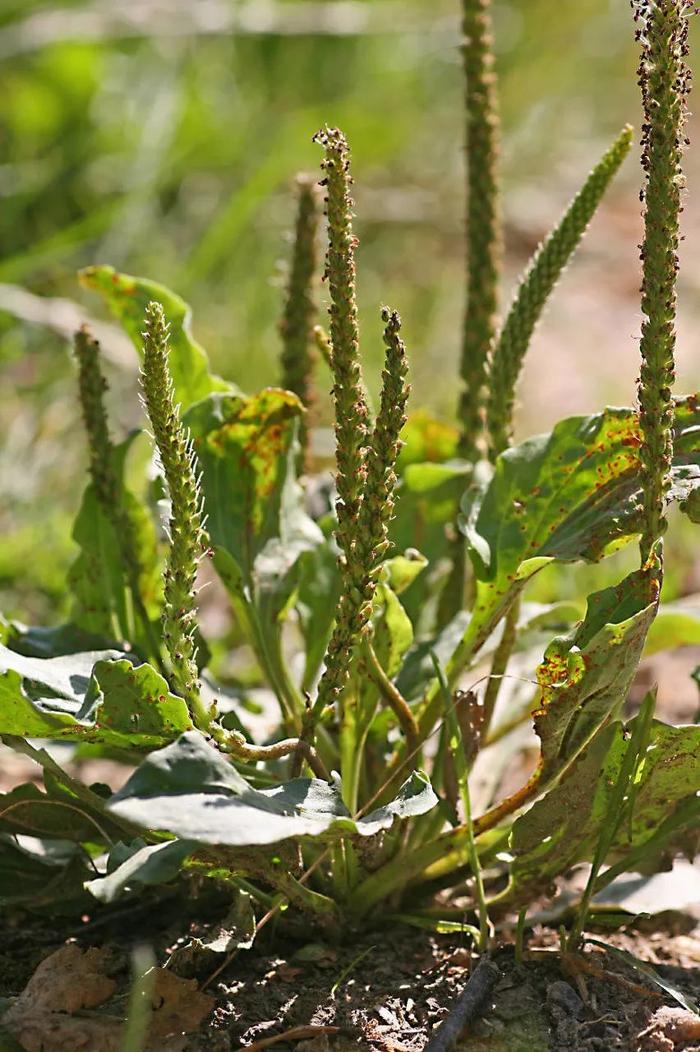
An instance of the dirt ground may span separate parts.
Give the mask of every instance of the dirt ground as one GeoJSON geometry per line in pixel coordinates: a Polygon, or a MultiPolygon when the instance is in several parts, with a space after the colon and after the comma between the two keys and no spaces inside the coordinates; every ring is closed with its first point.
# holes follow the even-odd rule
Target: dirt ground
{"type": "MultiPolygon", "coordinates": [[[[145,942],[154,947],[157,963],[189,982],[190,998],[201,991],[211,997],[202,1026],[185,1038],[148,1045],[149,1049],[225,1052],[232,1049],[273,1047],[298,1052],[345,1052],[353,1047],[385,1052],[420,1052],[459,998],[474,962],[466,937],[436,935],[399,926],[368,932],[350,943],[332,945],[268,930],[261,934],[253,950],[239,950],[232,959],[196,949],[220,918],[221,902],[205,922],[188,919],[188,903],[176,897],[157,903],[148,898],[96,910],[91,916],[48,925],[19,913],[6,915],[0,923],[0,1009],[7,1007],[24,988],[38,964],[63,945],[98,947],[115,993],[96,1009],[63,1015],[60,1044],[53,1043],[49,1030],[35,1043],[21,1044],[29,1052],[53,1052],[60,1048],[104,1052],[113,1047],[99,1029],[99,1021],[123,1019],[132,948],[145,942]],[[84,1042],[83,1031],[70,1028],[84,1025],[86,1017],[99,1030],[84,1042]]],[[[467,1052],[557,1052],[622,1050],[648,1052],[700,1049],[700,1021],[640,972],[598,946],[589,946],[583,955],[561,957],[556,931],[538,925],[527,934],[525,961],[517,964],[512,945],[504,944],[492,955],[500,976],[480,1018],[464,1032],[456,1047],[467,1052]]],[[[682,997],[700,998],[700,928],[691,916],[671,912],[652,922],[598,935],[599,939],[652,964],[658,975],[682,997]]]]}

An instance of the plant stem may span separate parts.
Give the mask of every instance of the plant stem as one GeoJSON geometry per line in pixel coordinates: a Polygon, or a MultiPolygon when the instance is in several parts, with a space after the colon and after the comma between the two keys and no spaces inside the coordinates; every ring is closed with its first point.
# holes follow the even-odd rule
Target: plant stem
{"type": "Polygon", "coordinates": [[[394,713],[405,737],[407,750],[412,753],[417,749],[419,744],[417,723],[409,705],[396,686],[389,678],[381,665],[371,642],[367,640],[365,644],[365,651],[368,663],[368,674],[377,687],[383,700],[387,703],[394,713]]]}
{"type": "MultiPolygon", "coordinates": [[[[499,127],[497,88],[493,50],[490,0],[462,0],[463,40],[462,46],[465,98],[466,196],[467,229],[466,234],[466,297],[461,350],[460,375],[462,383],[458,409],[460,427],[459,454],[474,463],[483,453],[484,395],[489,357],[496,330],[502,234],[501,230],[498,177],[499,127]]],[[[449,549],[451,569],[439,602],[438,621],[444,627],[464,605],[467,565],[464,540],[455,524],[455,534],[449,549]]]]}
{"type": "Polygon", "coordinates": [[[369,446],[368,412],[361,373],[355,290],[354,236],[352,230],[350,159],[346,140],[338,129],[325,128],[315,137],[325,149],[323,185],[327,186],[328,244],[326,271],[331,296],[330,319],[336,442],[337,538],[342,551],[341,568],[342,585],[333,631],[326,651],[324,672],[302,734],[311,740],[317,722],[340,698],[348,680],[353,653],[361,636],[368,630],[379,567],[389,544],[386,530],[393,513],[394,469],[400,446],[398,436],[405,420],[405,406],[408,395],[405,347],[400,337],[400,319],[397,313],[383,308],[385,356],[381,405],[369,446]]]}
{"type": "Polygon", "coordinates": [[[489,677],[484,694],[484,711],[482,733],[482,739],[487,735],[491,725],[497,700],[505,673],[517,639],[517,627],[521,605],[521,596],[516,596],[505,617],[503,625],[503,634],[494,654],[489,677]]]}

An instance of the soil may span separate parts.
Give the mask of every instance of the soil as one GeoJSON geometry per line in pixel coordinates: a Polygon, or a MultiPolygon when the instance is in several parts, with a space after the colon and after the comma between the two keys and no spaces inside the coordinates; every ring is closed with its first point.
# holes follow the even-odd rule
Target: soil
{"type": "MultiPolygon", "coordinates": [[[[191,951],[192,939],[202,939],[221,917],[221,902],[205,923],[187,918],[188,904],[175,897],[168,900],[144,900],[101,909],[89,917],[50,925],[17,913],[0,921],[0,997],[11,998],[21,992],[39,962],[68,941],[104,950],[119,989],[116,1001],[123,1011],[129,980],[129,960],[134,947],[145,942],[153,945],[158,963],[191,980],[217,1000],[206,1025],[177,1048],[226,1052],[231,1049],[269,1047],[265,1042],[291,1031],[289,1040],[273,1041],[275,1049],[299,1052],[345,1052],[355,1047],[385,1052],[419,1052],[459,998],[475,962],[467,938],[439,936],[401,926],[366,933],[351,943],[334,945],[284,936],[282,931],[263,930],[254,948],[227,957],[191,951]]],[[[501,974],[480,1018],[467,1028],[456,1047],[465,1052],[579,1052],[700,1050],[699,1021],[639,972],[597,946],[589,946],[582,955],[560,956],[558,937],[551,928],[537,927],[528,934],[524,963],[516,963],[513,946],[503,945],[492,956],[501,974]]],[[[700,933],[691,919],[672,914],[646,931],[632,928],[599,935],[599,939],[653,964],[656,972],[682,995],[696,999],[700,996],[700,933]]]]}

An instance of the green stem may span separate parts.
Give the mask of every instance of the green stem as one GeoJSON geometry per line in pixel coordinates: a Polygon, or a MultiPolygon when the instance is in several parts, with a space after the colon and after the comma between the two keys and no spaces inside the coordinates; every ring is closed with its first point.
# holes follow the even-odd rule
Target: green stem
{"type": "Polygon", "coordinates": [[[516,596],[506,615],[503,626],[503,634],[494,655],[489,677],[484,695],[483,708],[482,738],[486,737],[490,729],[498,697],[504,676],[517,639],[517,627],[521,605],[520,596],[516,596]]]}

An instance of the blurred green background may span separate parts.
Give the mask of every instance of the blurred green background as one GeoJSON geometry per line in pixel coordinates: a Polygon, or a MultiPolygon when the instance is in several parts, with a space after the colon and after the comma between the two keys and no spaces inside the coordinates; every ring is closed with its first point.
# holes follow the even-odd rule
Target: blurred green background
{"type": "MultiPolygon", "coordinates": [[[[65,568],[72,557],[70,525],[82,489],[85,458],[66,332],[83,316],[103,317],[96,299],[76,285],[76,268],[99,261],[155,278],[177,290],[194,306],[196,335],[208,349],[217,371],[249,390],[278,380],[278,320],[293,202],[289,188],[295,171],[316,169],[320,154],[310,137],[324,121],[342,126],[352,144],[356,189],[360,313],[369,383],[376,388],[381,342],[377,308],[386,301],[402,311],[412,363],[413,404],[453,417],[463,292],[463,123],[458,0],[133,0],[55,3],[3,0],[0,6],[0,62],[2,66],[0,161],[0,502],[0,610],[27,620],[61,616],[65,568]]],[[[497,0],[494,5],[501,90],[508,289],[530,253],[624,121],[638,124],[637,55],[628,0],[497,0]]],[[[633,399],[637,369],[639,178],[637,149],[604,203],[537,336],[524,378],[518,431],[542,430],[560,416],[633,399]]],[[[693,191],[700,163],[691,151],[681,300],[679,378],[684,391],[700,382],[694,336],[700,303],[693,191]]],[[[134,353],[110,335],[105,342],[116,432],[140,422],[134,353]]]]}

